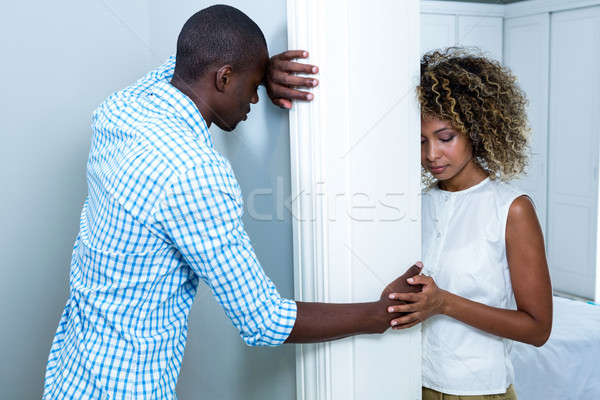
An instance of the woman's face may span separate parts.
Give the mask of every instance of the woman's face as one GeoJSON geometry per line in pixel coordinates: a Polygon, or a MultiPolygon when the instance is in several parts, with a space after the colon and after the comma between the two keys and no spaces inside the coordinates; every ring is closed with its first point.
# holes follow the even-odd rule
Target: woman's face
{"type": "Polygon", "coordinates": [[[439,181],[443,189],[450,190],[461,190],[471,186],[473,180],[481,175],[481,169],[477,168],[473,158],[472,144],[469,139],[453,128],[450,122],[430,117],[426,120],[421,118],[421,164],[426,169],[439,181]]]}

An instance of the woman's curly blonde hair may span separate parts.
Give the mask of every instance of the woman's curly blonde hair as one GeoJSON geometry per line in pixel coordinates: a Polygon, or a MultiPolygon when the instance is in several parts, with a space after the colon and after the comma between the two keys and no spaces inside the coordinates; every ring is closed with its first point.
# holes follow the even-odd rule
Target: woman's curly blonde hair
{"type": "MultiPolygon", "coordinates": [[[[478,49],[470,48],[451,47],[444,50],[436,50],[426,53],[421,60],[421,73],[417,93],[420,104],[421,114],[424,119],[434,118],[450,122],[452,126],[472,141],[474,160],[492,179],[511,180],[522,174],[527,166],[529,151],[529,131],[526,113],[527,100],[514,75],[498,62],[484,57],[478,49]]],[[[432,183],[433,177],[424,170],[423,183],[432,183]]]]}

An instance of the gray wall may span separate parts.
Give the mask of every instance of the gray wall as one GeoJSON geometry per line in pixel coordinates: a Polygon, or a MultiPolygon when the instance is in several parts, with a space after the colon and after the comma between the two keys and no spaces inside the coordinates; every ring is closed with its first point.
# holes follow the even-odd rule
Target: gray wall
{"type": "Polygon", "coordinates": [[[24,2],[3,2],[0,11],[0,47],[3,57],[0,66],[0,191],[0,322],[0,399],[40,399],[48,351],[68,294],[68,275],[72,246],[77,233],[79,216],[86,193],[85,167],[90,140],[91,113],[101,101],[113,91],[131,82],[149,67],[148,51],[121,21],[122,20],[142,38],[148,39],[148,4],[144,1],[134,1],[123,4],[115,0],[102,2],[52,1],[35,0],[24,2]],[[115,18],[113,11],[120,15],[121,20],[115,18]]]}
{"type": "MultiPolygon", "coordinates": [[[[0,46],[4,55],[0,68],[0,181],[0,299],[0,399],[40,399],[43,388],[43,378],[49,348],[68,294],[68,277],[71,251],[78,229],[79,216],[86,194],[85,167],[91,135],[89,127],[93,110],[111,93],[133,82],[174,52],[176,37],[184,21],[194,12],[213,3],[206,1],[179,1],[166,3],[152,0],[98,0],[85,2],[62,0],[50,2],[36,0],[25,2],[3,2],[0,12],[0,46]]],[[[287,112],[270,105],[263,90],[260,102],[234,133],[226,134],[213,128],[214,144],[231,160],[248,205],[245,224],[262,265],[284,296],[293,297],[291,222],[287,211],[277,218],[278,200],[288,198],[290,191],[289,151],[287,112]]],[[[177,391],[180,399],[293,399],[295,395],[295,366],[293,345],[272,349],[246,347],[205,288],[201,287],[191,315],[188,343],[177,391]]],[[[285,1],[263,0],[254,4],[240,1],[224,1],[242,9],[263,28],[272,54],[286,48],[285,1]]]]}

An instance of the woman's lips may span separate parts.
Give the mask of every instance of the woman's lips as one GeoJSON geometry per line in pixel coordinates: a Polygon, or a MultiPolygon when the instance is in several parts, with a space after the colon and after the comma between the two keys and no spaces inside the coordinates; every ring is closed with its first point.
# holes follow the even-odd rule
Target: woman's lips
{"type": "Polygon", "coordinates": [[[446,168],[448,166],[439,166],[433,167],[431,166],[427,169],[433,174],[439,174],[443,172],[446,168]]]}

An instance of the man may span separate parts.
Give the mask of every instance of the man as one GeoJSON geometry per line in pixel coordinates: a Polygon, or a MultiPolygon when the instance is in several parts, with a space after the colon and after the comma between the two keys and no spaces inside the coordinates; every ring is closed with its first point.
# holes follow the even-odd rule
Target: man
{"type": "MultiPolygon", "coordinates": [[[[186,340],[187,320],[200,278],[206,282],[247,345],[272,345],[329,340],[355,334],[384,332],[396,315],[388,313],[388,293],[407,290],[406,276],[395,281],[377,302],[357,304],[322,304],[297,302],[282,298],[259,265],[242,224],[242,196],[229,162],[214,150],[208,129],[212,123],[230,132],[250,113],[250,105],[258,102],[257,88],[264,80],[269,60],[265,38],[257,25],[239,10],[226,6],[213,6],[197,13],[185,23],[177,43],[177,55],[133,85],[110,96],[94,113],[92,143],[87,170],[89,193],[82,212],[80,230],[73,252],[70,280],[71,291],[52,346],[47,367],[44,398],[173,399],[186,340]]],[[[314,80],[290,75],[313,67],[288,64],[292,51],[272,58],[267,86],[274,103],[290,108],[290,99],[305,96],[286,85],[308,85],[314,80]]],[[[417,266],[408,275],[418,274],[417,266]]]]}

